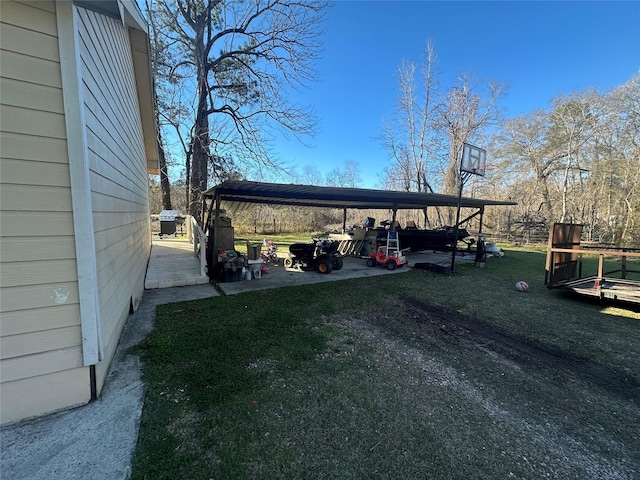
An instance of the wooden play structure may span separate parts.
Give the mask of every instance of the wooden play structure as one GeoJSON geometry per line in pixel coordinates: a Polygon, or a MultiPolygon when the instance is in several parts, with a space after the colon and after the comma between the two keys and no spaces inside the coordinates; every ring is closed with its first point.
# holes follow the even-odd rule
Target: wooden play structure
{"type": "Polygon", "coordinates": [[[550,288],[563,288],[579,294],[617,301],[640,304],[640,248],[620,248],[592,247],[581,244],[581,238],[583,226],[578,224],[555,223],[550,230],[547,250],[545,284],[550,288]],[[598,256],[597,273],[590,275],[583,271],[583,260],[584,256],[598,256]],[[605,272],[605,258],[610,262],[613,258],[619,268],[605,272]]]}

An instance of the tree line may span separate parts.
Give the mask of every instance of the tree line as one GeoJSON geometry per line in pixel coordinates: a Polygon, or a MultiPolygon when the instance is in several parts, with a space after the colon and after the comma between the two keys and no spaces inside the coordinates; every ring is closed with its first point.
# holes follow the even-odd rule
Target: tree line
{"type": "Polygon", "coordinates": [[[621,86],[604,93],[589,90],[555,98],[547,110],[540,109],[525,115],[505,120],[491,138],[491,154],[498,160],[497,167],[483,193],[497,195],[517,201],[516,216],[522,222],[536,222],[546,225],[555,221],[583,223],[588,240],[619,245],[638,245],[640,238],[640,72],[621,86]]]}
{"type": "MultiPolygon", "coordinates": [[[[395,110],[383,121],[378,140],[392,159],[379,179],[385,189],[456,194],[460,187],[460,154],[464,142],[488,148],[490,161],[485,177],[475,177],[465,186],[464,195],[518,201],[517,207],[488,209],[484,227],[500,234],[536,230],[547,231],[551,222],[584,222],[587,239],[618,245],[639,244],[640,234],[640,72],[611,92],[583,91],[551,99],[550,107],[513,118],[503,118],[499,102],[507,95],[507,86],[498,81],[482,82],[467,72],[446,89],[440,83],[435,45],[428,40],[422,62],[402,60],[397,73],[398,94],[395,110]]],[[[323,15],[329,4],[324,0],[247,0],[238,3],[215,0],[147,0],[146,10],[151,32],[161,150],[160,181],[151,178],[152,211],[175,208],[199,217],[203,190],[226,179],[262,179],[266,178],[308,184],[359,187],[359,164],[348,160],[343,167],[324,173],[309,165],[296,172],[287,171],[272,156],[268,148],[269,135],[280,130],[301,139],[314,133],[317,121],[309,111],[290,102],[286,94],[292,88],[304,88],[317,78],[313,63],[320,53],[323,15]],[[182,171],[181,179],[170,181],[167,168],[172,165],[182,171]]],[[[341,211],[316,212],[282,208],[261,207],[234,218],[234,223],[248,230],[317,230],[342,221],[341,211]]],[[[431,209],[421,222],[424,227],[454,224],[452,209],[431,209]]],[[[349,221],[355,223],[368,212],[355,212],[349,221]]],[[[405,216],[418,216],[418,212],[409,212],[405,216]]]]}

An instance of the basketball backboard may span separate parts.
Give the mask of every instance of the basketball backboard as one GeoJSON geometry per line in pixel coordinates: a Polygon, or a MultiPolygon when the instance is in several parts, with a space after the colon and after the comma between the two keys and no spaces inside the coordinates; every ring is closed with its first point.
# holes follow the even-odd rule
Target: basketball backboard
{"type": "Polygon", "coordinates": [[[482,176],[485,176],[486,164],[486,150],[474,146],[466,143],[463,143],[463,148],[461,164],[461,171],[482,176]]]}

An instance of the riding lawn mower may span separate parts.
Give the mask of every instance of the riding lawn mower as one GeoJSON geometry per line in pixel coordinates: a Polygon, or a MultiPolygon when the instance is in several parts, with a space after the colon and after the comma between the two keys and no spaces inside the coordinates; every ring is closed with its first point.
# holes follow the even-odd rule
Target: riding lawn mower
{"type": "Polygon", "coordinates": [[[343,261],[342,256],[338,251],[338,242],[321,239],[314,239],[308,243],[297,243],[290,245],[288,257],[284,261],[285,268],[294,268],[307,271],[314,270],[324,274],[329,274],[333,270],[340,270],[343,266],[343,261]]]}

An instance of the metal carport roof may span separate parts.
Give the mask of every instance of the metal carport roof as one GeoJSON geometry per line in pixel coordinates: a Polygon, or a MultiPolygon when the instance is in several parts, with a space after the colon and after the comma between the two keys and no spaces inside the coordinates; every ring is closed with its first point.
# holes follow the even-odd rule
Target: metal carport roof
{"type": "MultiPolygon", "coordinates": [[[[235,213],[255,204],[285,205],[307,207],[340,208],[344,210],[343,231],[346,227],[346,209],[394,209],[393,221],[395,218],[395,211],[401,209],[422,209],[439,206],[458,207],[458,196],[429,193],[406,192],[353,188],[331,187],[307,185],[269,183],[249,181],[227,181],[204,192],[205,203],[203,206],[206,210],[205,232],[212,236],[208,246],[208,268],[211,273],[217,256],[212,253],[217,251],[218,239],[218,229],[213,227],[212,220],[224,210],[230,213],[235,213]]],[[[478,209],[477,211],[462,222],[480,214],[480,232],[482,229],[482,218],[485,206],[517,205],[515,202],[494,200],[478,199],[462,197],[460,201],[461,207],[478,209]]],[[[457,219],[456,226],[461,222],[457,219]]]]}
{"type": "MultiPolygon", "coordinates": [[[[445,206],[456,207],[458,203],[458,196],[450,195],[354,188],[331,187],[293,184],[282,184],[247,181],[227,181],[206,191],[203,195],[215,203],[219,200],[219,207],[231,213],[240,211],[253,204],[288,205],[297,206],[354,209],[421,209],[433,206],[445,206]]],[[[482,209],[486,206],[495,206],[516,205],[516,202],[462,197],[460,206],[482,209]]]]}

